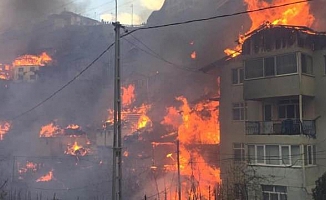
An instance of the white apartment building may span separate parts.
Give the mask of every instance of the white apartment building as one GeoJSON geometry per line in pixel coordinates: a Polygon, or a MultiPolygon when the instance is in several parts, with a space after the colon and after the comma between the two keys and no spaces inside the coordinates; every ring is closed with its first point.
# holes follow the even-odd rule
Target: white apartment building
{"type": "MultiPolygon", "coordinates": [[[[220,120],[221,132],[220,156],[222,185],[221,194],[226,199],[246,199],[283,200],[290,199],[301,200],[312,199],[312,190],[315,186],[315,182],[326,170],[326,34],[316,32],[305,27],[279,26],[267,24],[253,32],[244,42],[241,55],[224,63],[216,62],[215,67],[221,78],[220,120]]],[[[206,70],[210,70],[213,66],[209,66],[206,70]]]]}

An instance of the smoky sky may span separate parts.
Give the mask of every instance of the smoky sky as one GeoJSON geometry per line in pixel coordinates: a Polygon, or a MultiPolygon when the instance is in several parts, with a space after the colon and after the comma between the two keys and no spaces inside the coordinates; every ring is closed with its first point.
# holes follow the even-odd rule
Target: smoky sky
{"type": "Polygon", "coordinates": [[[59,13],[65,10],[71,10],[76,12],[81,11],[84,7],[82,3],[75,4],[74,1],[64,0],[2,0],[0,3],[0,15],[1,19],[0,24],[1,30],[11,28],[16,29],[21,28],[25,28],[25,25],[29,25],[31,23],[35,23],[46,18],[49,14],[59,13]]]}

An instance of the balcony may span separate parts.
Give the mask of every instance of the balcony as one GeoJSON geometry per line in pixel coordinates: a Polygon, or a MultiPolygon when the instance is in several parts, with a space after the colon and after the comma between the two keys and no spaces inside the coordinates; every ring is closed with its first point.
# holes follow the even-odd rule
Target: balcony
{"type": "Polygon", "coordinates": [[[315,138],[316,136],[315,120],[303,120],[302,123],[298,120],[286,119],[288,120],[278,121],[246,121],[245,124],[245,130],[247,135],[307,135],[307,136],[315,138]]]}

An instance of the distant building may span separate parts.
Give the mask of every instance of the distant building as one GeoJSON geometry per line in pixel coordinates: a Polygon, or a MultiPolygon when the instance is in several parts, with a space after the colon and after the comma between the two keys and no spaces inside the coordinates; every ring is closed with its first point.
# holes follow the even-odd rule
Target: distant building
{"type": "Polygon", "coordinates": [[[17,66],[13,68],[13,80],[16,82],[33,82],[37,80],[38,78],[37,70],[38,71],[40,67],[41,66],[35,65],[28,65],[26,66],[17,66]]]}
{"type": "MultiPolygon", "coordinates": [[[[215,66],[221,79],[220,121],[221,127],[221,172],[223,193],[232,199],[255,199],[274,200],[292,199],[301,200],[312,199],[312,190],[315,186],[315,182],[326,170],[325,152],[326,148],[326,95],[325,91],[326,83],[326,34],[317,32],[304,27],[266,25],[253,32],[244,42],[241,55],[227,62],[216,62],[215,66]]],[[[204,70],[210,70],[213,66],[209,66],[204,70]]]]}
{"type": "Polygon", "coordinates": [[[58,14],[54,14],[49,16],[47,21],[46,22],[50,24],[55,28],[62,28],[68,26],[74,26],[72,25],[79,26],[89,26],[102,24],[99,21],[80,15],[72,12],[64,11],[62,13],[58,14]]]}

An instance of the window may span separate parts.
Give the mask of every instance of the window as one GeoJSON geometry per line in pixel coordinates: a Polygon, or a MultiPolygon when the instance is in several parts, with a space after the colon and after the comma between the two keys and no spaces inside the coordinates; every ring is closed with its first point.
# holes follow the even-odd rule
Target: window
{"type": "Polygon", "coordinates": [[[249,163],[255,165],[255,164],[260,165],[278,166],[276,165],[284,166],[300,166],[301,162],[300,161],[300,150],[299,145],[248,145],[248,153],[249,163]]]}
{"type": "Polygon", "coordinates": [[[240,68],[236,69],[232,69],[232,84],[239,84],[243,83],[244,76],[244,72],[243,68],[240,68]]]}
{"type": "Polygon", "coordinates": [[[244,144],[242,143],[234,143],[233,145],[233,149],[234,161],[237,162],[241,162],[245,160],[245,151],[244,144]]]}
{"type": "Polygon", "coordinates": [[[36,75],[34,74],[32,75],[30,75],[30,80],[36,80],[36,75]]]}
{"type": "Polygon", "coordinates": [[[301,54],[301,61],[302,73],[309,74],[313,74],[313,64],[312,57],[308,55],[304,54],[301,54]]]}
{"type": "Polygon", "coordinates": [[[287,188],[285,186],[269,185],[262,185],[262,190],[263,200],[287,200],[287,188]]]}
{"type": "Polygon", "coordinates": [[[263,77],[263,59],[261,58],[259,59],[249,60],[245,61],[245,75],[246,79],[256,78],[263,77]]]}
{"type": "Polygon", "coordinates": [[[315,165],[316,163],[316,147],[313,145],[304,145],[304,164],[307,165],[315,165]]]}
{"type": "Polygon", "coordinates": [[[35,71],[35,67],[30,67],[30,71],[34,72],[35,71]]]}
{"type": "Polygon", "coordinates": [[[296,54],[286,54],[288,55],[284,55],[276,56],[276,67],[277,75],[287,74],[296,73],[297,71],[297,67],[296,54]]]}
{"type": "Polygon", "coordinates": [[[264,75],[267,76],[274,76],[275,74],[275,57],[267,57],[269,58],[265,58],[264,61],[264,75]]]}
{"type": "MultiPolygon", "coordinates": [[[[296,53],[292,53],[292,54],[281,55],[255,59],[245,61],[245,78],[248,79],[256,78],[271,77],[277,75],[279,75],[297,73],[297,58],[296,53]]],[[[312,58],[309,56],[305,55],[302,62],[306,63],[305,64],[304,66],[305,72],[305,73],[309,73],[312,74],[312,58]]]]}
{"type": "Polygon", "coordinates": [[[295,99],[293,100],[283,100],[279,101],[278,106],[278,115],[279,119],[298,119],[300,114],[299,113],[299,101],[295,99]]]}
{"type": "Polygon", "coordinates": [[[19,74],[18,76],[18,80],[23,80],[23,75],[19,74]]]}
{"type": "Polygon", "coordinates": [[[246,110],[247,106],[246,103],[233,103],[232,114],[233,120],[245,120],[246,118],[246,110]]]}
{"type": "Polygon", "coordinates": [[[24,69],[22,68],[18,68],[18,72],[24,72],[24,69]]]}

